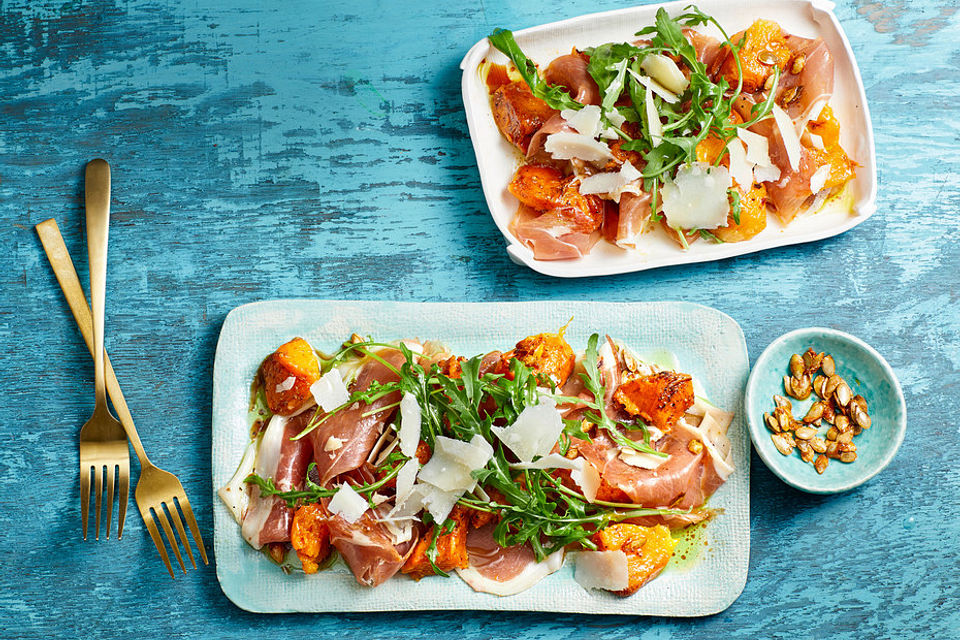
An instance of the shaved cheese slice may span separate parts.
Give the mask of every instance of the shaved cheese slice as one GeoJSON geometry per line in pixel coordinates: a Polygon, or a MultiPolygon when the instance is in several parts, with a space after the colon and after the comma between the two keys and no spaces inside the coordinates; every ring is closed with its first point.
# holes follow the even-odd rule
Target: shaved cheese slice
{"type": "Polygon", "coordinates": [[[677,103],[679,99],[677,95],[667,89],[653,78],[641,75],[628,68],[629,73],[643,86],[650,89],[668,103],[673,104],[677,103]]]}
{"type": "Polygon", "coordinates": [[[578,188],[580,193],[585,195],[596,194],[607,194],[618,204],[623,193],[630,192],[639,195],[640,191],[639,179],[643,176],[627,159],[623,164],[618,172],[609,172],[599,173],[582,179],[578,188]]]}
{"type": "Polygon", "coordinates": [[[568,557],[575,563],[575,580],[586,589],[602,589],[612,591],[620,591],[629,588],[629,576],[627,556],[621,549],[613,551],[591,551],[571,552],[568,557]]]}
{"type": "Polygon", "coordinates": [[[729,207],[727,190],[731,185],[731,177],[728,170],[721,166],[712,167],[705,163],[696,162],[688,165],[682,165],[672,180],[666,180],[662,188],[663,210],[669,225],[675,229],[714,229],[726,224],[729,207]]]}
{"type": "Polygon", "coordinates": [[[340,449],[343,445],[344,441],[339,438],[334,436],[330,436],[325,443],[323,449],[326,452],[335,451],[340,449]]]}
{"type": "Polygon", "coordinates": [[[516,455],[521,462],[532,462],[535,457],[549,454],[563,429],[562,418],[553,400],[546,396],[540,396],[538,404],[526,406],[518,416],[515,422],[507,427],[491,427],[491,431],[516,455]]]}
{"type": "Polygon", "coordinates": [[[409,392],[404,392],[400,404],[400,426],[398,430],[399,447],[402,454],[408,457],[414,456],[420,440],[422,419],[421,410],[415,396],[409,392]]]}
{"type": "Polygon", "coordinates": [[[542,579],[562,568],[565,552],[561,549],[548,556],[541,563],[532,562],[528,565],[517,575],[507,581],[498,581],[484,575],[474,568],[469,566],[463,569],[457,569],[458,575],[477,592],[488,593],[499,596],[509,596],[526,590],[538,583],[542,579]]]}
{"type": "Polygon", "coordinates": [[[599,473],[592,463],[584,459],[580,458],[577,460],[583,463],[579,469],[571,471],[571,478],[580,488],[584,496],[588,502],[593,503],[596,499],[597,494],[601,484],[601,477],[599,473]]]}
{"type": "Polygon", "coordinates": [[[327,508],[329,512],[338,515],[351,524],[356,522],[366,512],[369,507],[367,500],[359,494],[348,484],[343,484],[329,501],[327,508]]]}
{"type": "Polygon", "coordinates": [[[324,375],[318,380],[311,385],[310,390],[317,404],[326,412],[330,412],[349,401],[350,395],[338,369],[334,368],[324,375]]]}
{"type": "Polygon", "coordinates": [[[391,540],[394,545],[398,545],[408,541],[412,538],[413,528],[413,521],[409,520],[395,521],[391,520],[381,519],[384,525],[391,537],[391,540]]]}
{"type": "Polygon", "coordinates": [[[805,141],[809,141],[810,145],[811,146],[821,151],[825,151],[825,145],[823,141],[823,138],[819,135],[807,132],[802,140],[805,141]]]}
{"type": "Polygon", "coordinates": [[[471,473],[484,467],[493,455],[493,448],[481,435],[476,435],[469,443],[439,435],[435,440],[433,456],[420,471],[419,476],[420,480],[444,491],[457,491],[461,493],[472,490],[477,484],[471,473]]]}
{"type": "Polygon", "coordinates": [[[756,165],[767,166],[772,164],[769,155],[769,143],[767,138],[742,127],[738,127],[737,132],[737,136],[746,146],[746,157],[748,161],[756,165]]]}
{"type": "Polygon", "coordinates": [[[287,391],[293,388],[296,383],[296,376],[288,376],[283,382],[279,383],[275,386],[275,393],[282,393],[287,391]]]}
{"type": "Polygon", "coordinates": [[[819,167],[810,178],[810,189],[812,193],[818,193],[823,189],[827,180],[830,176],[831,170],[831,166],[829,164],[819,167]]]}
{"type": "Polygon", "coordinates": [[[423,508],[423,496],[434,489],[429,485],[419,484],[405,494],[397,493],[394,506],[385,518],[392,519],[402,519],[415,517],[423,508]]]}
{"type": "Polygon", "coordinates": [[[651,470],[659,467],[668,460],[670,456],[662,457],[644,452],[640,452],[628,447],[621,447],[619,455],[620,460],[629,465],[637,468],[651,470]]]}
{"type": "Polygon", "coordinates": [[[619,127],[623,125],[626,121],[626,117],[622,114],[615,107],[605,113],[607,119],[613,126],[619,127]]]}
{"type": "Polygon", "coordinates": [[[658,82],[664,87],[675,94],[682,94],[689,85],[689,81],[673,60],[666,56],[659,54],[648,54],[643,59],[640,64],[642,70],[658,82]]]}
{"type": "Polygon", "coordinates": [[[241,459],[239,466],[229,481],[218,490],[218,496],[228,508],[238,524],[242,521],[244,513],[249,503],[249,495],[244,481],[253,471],[257,453],[258,440],[251,440],[248,444],[241,459]]]}
{"type": "Polygon", "coordinates": [[[412,458],[406,461],[396,476],[396,496],[405,496],[413,489],[416,478],[420,468],[419,462],[416,458],[412,458]]]}
{"type": "Polygon", "coordinates": [[[776,123],[781,135],[788,158],[790,166],[793,171],[798,171],[801,157],[801,147],[799,139],[793,123],[788,114],[775,104],[772,106],[772,112],[776,123]]]}
{"type": "Polygon", "coordinates": [[[509,464],[510,468],[521,469],[560,469],[577,470],[582,468],[582,459],[570,459],[558,453],[553,453],[542,457],[533,462],[527,462],[515,463],[509,464]]]}
{"type": "Polygon", "coordinates": [[[599,106],[595,105],[588,105],[579,110],[571,109],[563,109],[560,114],[563,119],[580,134],[594,138],[600,135],[602,127],[601,120],[601,110],[599,106]]]}
{"type": "Polygon", "coordinates": [[[577,158],[589,162],[595,162],[613,159],[613,155],[606,144],[586,135],[565,131],[561,131],[547,136],[544,148],[555,159],[570,159],[577,158]]]}
{"type": "Polygon", "coordinates": [[[754,178],[757,183],[778,181],[780,179],[781,173],[780,169],[776,165],[764,166],[758,166],[760,165],[754,167],[754,178]]]}
{"type": "Polygon", "coordinates": [[[742,141],[737,138],[733,138],[728,143],[727,149],[729,156],[729,170],[734,181],[745,190],[750,189],[753,184],[753,164],[747,160],[745,147],[742,141]]]}
{"type": "Polygon", "coordinates": [[[435,487],[429,487],[423,494],[422,501],[423,505],[433,518],[435,523],[444,523],[459,498],[463,495],[464,491],[444,491],[435,487]]]}
{"type": "Polygon", "coordinates": [[[654,147],[658,146],[662,142],[663,130],[662,124],[659,118],[659,113],[654,102],[652,89],[648,86],[645,90],[645,107],[648,125],[648,130],[654,147]]]}

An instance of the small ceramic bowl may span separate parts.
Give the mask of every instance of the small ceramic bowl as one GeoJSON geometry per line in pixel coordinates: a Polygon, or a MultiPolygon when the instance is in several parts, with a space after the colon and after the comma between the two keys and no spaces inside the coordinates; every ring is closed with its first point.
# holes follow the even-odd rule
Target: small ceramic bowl
{"type": "MultiPolygon", "coordinates": [[[[904,437],[906,428],[906,408],[902,389],[891,367],[877,351],[856,337],[836,330],[824,328],[807,328],[796,330],[781,336],[768,346],[755,363],[748,379],[745,396],[745,403],[751,439],[757,452],[769,469],[789,485],[809,493],[826,494],[845,491],[863,484],[884,469],[894,457],[904,437]],[[824,473],[819,475],[812,464],[802,461],[797,450],[787,457],[780,453],[771,439],[771,432],[764,423],[764,413],[774,411],[773,394],[788,397],[793,406],[792,413],[799,421],[817,398],[814,392],[805,402],[790,398],[784,393],[783,376],[789,375],[789,361],[792,354],[802,354],[809,348],[834,356],[837,374],[847,382],[854,394],[864,396],[873,425],[854,438],[857,449],[857,458],[852,464],[831,459],[824,473]]],[[[830,425],[824,422],[818,433],[822,438],[830,425]]]]}

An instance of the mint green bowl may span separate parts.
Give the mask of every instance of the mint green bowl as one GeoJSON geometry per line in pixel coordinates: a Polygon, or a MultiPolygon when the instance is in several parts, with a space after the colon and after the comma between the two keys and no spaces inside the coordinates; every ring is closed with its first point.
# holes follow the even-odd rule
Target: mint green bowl
{"type": "MultiPolygon", "coordinates": [[[[829,328],[807,328],[796,330],[781,336],[768,346],[755,362],[748,379],[744,402],[751,439],[758,454],[770,470],[788,484],[807,493],[825,494],[846,491],[867,482],[885,468],[894,457],[904,437],[906,429],[906,407],[902,390],[893,369],[876,350],[854,336],[829,328]],[[824,473],[818,474],[812,464],[802,461],[797,450],[785,457],[776,449],[763,417],[765,412],[773,413],[774,405],[772,397],[776,394],[786,397],[782,380],[784,375],[789,375],[788,363],[792,353],[801,354],[809,348],[832,355],[835,361],[837,374],[845,379],[855,394],[860,394],[866,399],[873,426],[854,438],[857,449],[857,460],[848,464],[831,459],[824,473]]],[[[817,396],[812,394],[805,402],[789,398],[793,405],[792,415],[800,420],[817,396]]],[[[822,437],[829,426],[825,423],[818,433],[822,437]]]]}

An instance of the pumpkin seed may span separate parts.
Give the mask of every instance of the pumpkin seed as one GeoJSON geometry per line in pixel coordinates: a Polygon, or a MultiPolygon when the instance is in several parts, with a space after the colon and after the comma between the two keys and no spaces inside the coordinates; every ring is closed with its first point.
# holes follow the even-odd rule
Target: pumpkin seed
{"type": "Polygon", "coordinates": [[[836,389],[844,380],[838,376],[834,374],[829,376],[824,386],[824,397],[827,398],[832,397],[836,389]]]}
{"type": "Polygon", "coordinates": [[[851,424],[847,416],[840,414],[842,415],[837,415],[835,420],[834,425],[840,433],[846,432],[850,430],[851,424]]]}
{"type": "Polygon", "coordinates": [[[803,360],[806,374],[811,375],[820,369],[822,359],[825,354],[816,352],[811,348],[809,348],[803,355],[803,360]]]}
{"type": "Polygon", "coordinates": [[[814,450],[812,448],[808,442],[804,440],[797,441],[797,447],[800,453],[801,459],[805,462],[813,462],[815,454],[814,450]]]}
{"type": "Polygon", "coordinates": [[[774,53],[768,50],[761,52],[758,56],[758,61],[762,64],[769,66],[777,64],[778,60],[774,53]]]}
{"type": "Polygon", "coordinates": [[[838,442],[837,446],[837,450],[842,453],[845,452],[854,452],[858,449],[855,444],[851,442],[847,443],[838,442]]]}
{"type": "Polygon", "coordinates": [[[818,455],[814,462],[814,466],[818,474],[823,474],[828,464],[828,458],[824,455],[818,455]]]}
{"type": "Polygon", "coordinates": [[[778,422],[781,431],[787,431],[791,429],[792,417],[790,414],[789,410],[782,407],[777,407],[774,412],[774,415],[778,422]]]}
{"type": "Polygon", "coordinates": [[[831,424],[834,424],[836,416],[833,406],[829,403],[825,403],[824,408],[822,419],[823,420],[831,424]]]}
{"type": "Polygon", "coordinates": [[[791,73],[795,75],[800,74],[803,70],[805,66],[805,55],[799,54],[793,61],[791,68],[791,73]]]}
{"type": "Polygon", "coordinates": [[[854,435],[852,431],[844,431],[840,432],[836,439],[839,444],[852,443],[854,435]]]}
{"type": "Polygon", "coordinates": [[[851,400],[854,404],[858,406],[860,410],[864,412],[868,412],[868,407],[866,401],[863,396],[858,394],[854,396],[851,400]]]}
{"type": "Polygon", "coordinates": [[[788,400],[782,396],[778,395],[773,395],[773,401],[777,407],[783,407],[789,410],[792,409],[792,403],[788,400]]]}
{"type": "Polygon", "coordinates": [[[827,442],[823,438],[815,437],[810,440],[811,447],[817,452],[820,453],[825,453],[827,446],[827,442]]]}
{"type": "Polygon", "coordinates": [[[793,397],[802,400],[808,399],[812,391],[812,386],[809,375],[804,374],[800,377],[793,377],[790,382],[793,397]]]}
{"type": "Polygon", "coordinates": [[[872,420],[866,411],[860,409],[860,406],[852,403],[848,408],[851,416],[858,426],[863,429],[869,429],[872,425],[872,420]]]}
{"type": "Polygon", "coordinates": [[[764,420],[767,426],[771,431],[775,433],[779,433],[781,429],[780,428],[778,420],[773,416],[768,413],[764,413],[764,420]]]}
{"type": "Polygon", "coordinates": [[[822,375],[817,375],[813,380],[812,385],[814,390],[820,398],[826,398],[824,391],[824,386],[828,378],[822,375]]]}
{"type": "Polygon", "coordinates": [[[827,440],[834,441],[836,440],[839,434],[838,430],[834,427],[830,427],[827,432],[826,435],[827,440]]]}
{"type": "Polygon", "coordinates": [[[827,355],[822,359],[821,367],[825,375],[829,377],[835,375],[835,362],[832,356],[827,355]]]}
{"type": "Polygon", "coordinates": [[[764,84],[764,89],[767,91],[773,90],[776,78],[772,73],[767,78],[764,84]]]}
{"type": "Polygon", "coordinates": [[[805,426],[801,426],[794,431],[795,437],[802,440],[809,440],[816,435],[816,430],[811,427],[805,426]]]}
{"type": "Polygon", "coordinates": [[[852,397],[852,393],[848,385],[844,381],[834,390],[834,396],[841,406],[846,407],[849,403],[852,397]]]}
{"type": "Polygon", "coordinates": [[[825,454],[828,457],[836,458],[839,455],[838,450],[838,443],[834,442],[828,442],[827,447],[825,454]]]}
{"type": "Polygon", "coordinates": [[[822,417],[824,409],[824,404],[818,401],[813,403],[804,417],[802,422],[809,423],[814,423],[822,417]]]}
{"type": "Polygon", "coordinates": [[[804,359],[797,354],[793,354],[789,361],[789,367],[792,377],[799,378],[804,374],[805,368],[804,359]]]}
{"type": "Polygon", "coordinates": [[[792,454],[793,447],[782,434],[772,434],[771,438],[778,451],[785,456],[792,454]]]}
{"type": "Polygon", "coordinates": [[[851,463],[855,461],[857,457],[856,452],[844,452],[840,454],[840,460],[845,463],[851,463]]]}

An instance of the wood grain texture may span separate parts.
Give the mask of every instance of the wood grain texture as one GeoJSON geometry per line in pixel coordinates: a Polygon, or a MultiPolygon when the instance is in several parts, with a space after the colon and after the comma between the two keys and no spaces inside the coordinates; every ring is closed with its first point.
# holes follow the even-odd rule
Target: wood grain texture
{"type": "Polygon", "coordinates": [[[952,0],[840,2],[837,10],[862,69],[874,121],[881,179],[878,214],[849,233],[825,241],[713,263],[584,281],[558,281],[512,265],[485,208],[461,106],[459,61],[468,47],[496,26],[520,27],[625,5],[611,0],[522,3],[501,0],[401,3],[364,0],[286,3],[139,0],[82,3],[0,0],[0,220],[3,226],[0,380],[11,401],[0,456],[0,637],[224,637],[277,636],[530,638],[960,638],[960,475],[960,431],[954,418],[960,411],[960,249],[957,244],[960,158],[960,16],[952,0]],[[902,378],[910,424],[901,453],[881,476],[851,493],[830,497],[804,495],[783,485],[754,457],[751,482],[753,547],[747,590],[729,610],[704,620],[676,620],[489,613],[257,616],[238,610],[222,596],[211,566],[170,581],[133,509],[122,542],[82,543],[77,509],[76,434],[92,405],[92,366],[31,226],[56,216],[83,278],[87,277],[81,200],[83,164],[100,155],[112,162],[114,180],[106,343],[151,458],[180,475],[207,539],[211,540],[210,421],[212,358],[221,320],[237,304],[278,296],[418,300],[683,300],[711,305],[739,320],[754,358],[773,338],[794,327],[824,325],[851,332],[879,349],[902,378]]]}

